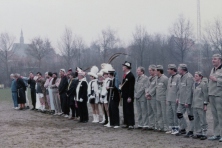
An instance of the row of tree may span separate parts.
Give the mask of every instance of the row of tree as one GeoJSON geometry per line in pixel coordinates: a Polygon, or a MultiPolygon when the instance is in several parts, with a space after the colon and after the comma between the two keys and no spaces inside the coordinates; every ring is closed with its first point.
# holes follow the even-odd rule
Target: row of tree
{"type": "Polygon", "coordinates": [[[17,53],[19,51],[12,51],[15,38],[7,33],[0,33],[0,61],[1,59],[0,68],[1,68],[0,75],[0,84],[2,83],[8,85],[10,84],[9,79],[9,74],[17,72],[23,75],[28,75],[29,71],[35,72],[39,71],[43,72],[48,71],[58,72],[59,68],[70,68],[74,69],[78,66],[84,69],[94,65],[97,65],[100,69],[100,64],[108,61],[109,58],[115,53],[126,53],[126,56],[121,55],[111,62],[120,76],[122,68],[121,65],[125,60],[132,62],[132,71],[135,72],[135,70],[138,66],[142,66],[146,68],[151,64],[160,64],[164,66],[166,71],[168,64],[173,63],[177,64],[182,63],[188,64],[191,73],[199,69],[208,77],[211,67],[211,58],[214,53],[222,53],[222,25],[220,20],[218,19],[213,23],[206,27],[200,41],[196,40],[192,23],[187,19],[182,16],[180,16],[170,28],[168,36],[160,33],[150,34],[145,27],[141,26],[136,27],[132,34],[132,38],[129,45],[123,46],[121,39],[119,39],[117,31],[109,28],[102,30],[97,40],[93,41],[88,47],[84,42],[83,38],[74,34],[71,29],[66,28],[59,41],[58,42],[58,48],[61,54],[56,54],[55,49],[51,44],[50,39],[43,39],[40,37],[33,38],[26,51],[26,57],[19,57],[17,53]]]}

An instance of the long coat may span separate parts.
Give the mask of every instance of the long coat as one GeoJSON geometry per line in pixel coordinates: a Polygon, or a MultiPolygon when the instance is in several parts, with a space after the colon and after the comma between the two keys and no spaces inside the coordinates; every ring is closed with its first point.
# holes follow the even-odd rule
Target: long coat
{"type": "Polygon", "coordinates": [[[135,79],[134,75],[130,72],[124,77],[126,78],[123,78],[121,92],[122,90],[123,105],[123,110],[124,124],[128,126],[133,126],[135,125],[134,110],[134,91],[135,79]],[[128,98],[131,98],[131,102],[129,104],[127,101],[128,98]]]}
{"type": "Polygon", "coordinates": [[[145,97],[145,91],[147,88],[149,81],[148,77],[146,75],[142,75],[142,76],[136,78],[136,80],[134,90],[134,97],[139,99],[143,100],[147,99],[145,97]]]}

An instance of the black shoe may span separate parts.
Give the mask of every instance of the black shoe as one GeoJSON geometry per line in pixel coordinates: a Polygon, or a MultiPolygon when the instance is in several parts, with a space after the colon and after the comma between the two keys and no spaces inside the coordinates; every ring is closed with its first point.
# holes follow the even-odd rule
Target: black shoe
{"type": "Polygon", "coordinates": [[[201,135],[195,135],[191,138],[195,139],[199,139],[203,136],[201,135]]]}
{"type": "Polygon", "coordinates": [[[200,140],[206,140],[207,138],[207,136],[206,135],[202,135],[200,138],[200,140]]]}
{"type": "Polygon", "coordinates": [[[26,106],[26,109],[30,109],[30,107],[28,106],[26,106]]]}
{"type": "Polygon", "coordinates": [[[82,121],[82,123],[87,123],[89,121],[82,121]]]}
{"type": "Polygon", "coordinates": [[[128,125],[123,125],[120,127],[124,128],[128,128],[128,125]]]}
{"type": "Polygon", "coordinates": [[[137,127],[134,129],[143,129],[143,127],[137,127]]]}
{"type": "Polygon", "coordinates": [[[35,110],[34,106],[31,110],[35,110]]]}
{"type": "Polygon", "coordinates": [[[193,137],[193,131],[189,131],[184,137],[186,138],[193,137]]]}
{"type": "Polygon", "coordinates": [[[180,132],[174,135],[179,136],[183,134],[186,134],[186,130],[184,129],[183,129],[179,131],[180,132]]]}
{"type": "Polygon", "coordinates": [[[129,126],[128,129],[129,130],[133,130],[135,128],[133,126],[129,126]]]}
{"type": "Polygon", "coordinates": [[[142,131],[146,131],[150,129],[148,127],[144,127],[143,126],[142,131]]]}

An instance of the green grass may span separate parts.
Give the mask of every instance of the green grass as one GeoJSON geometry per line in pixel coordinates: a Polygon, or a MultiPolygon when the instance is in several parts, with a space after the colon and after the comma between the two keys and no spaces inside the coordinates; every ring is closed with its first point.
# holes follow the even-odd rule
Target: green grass
{"type": "Polygon", "coordinates": [[[12,101],[11,90],[10,88],[6,88],[4,89],[0,89],[0,101],[12,101]]]}

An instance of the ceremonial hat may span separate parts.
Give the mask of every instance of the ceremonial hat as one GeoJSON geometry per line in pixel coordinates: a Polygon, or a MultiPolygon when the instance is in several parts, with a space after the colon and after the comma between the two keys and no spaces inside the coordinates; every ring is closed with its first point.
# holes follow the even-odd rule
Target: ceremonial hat
{"type": "Polygon", "coordinates": [[[125,62],[125,63],[121,65],[128,67],[127,68],[131,69],[131,63],[126,61],[125,62]]]}
{"type": "Polygon", "coordinates": [[[89,73],[88,71],[88,75],[95,77],[93,78],[98,78],[98,75],[97,74],[99,70],[97,66],[92,66],[92,68],[91,68],[89,73]]]}

